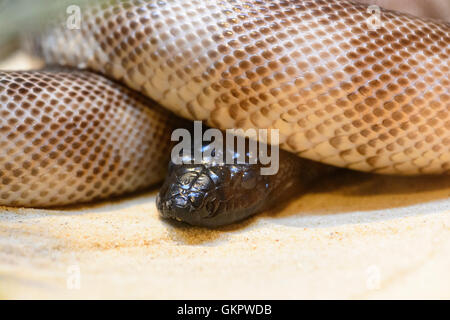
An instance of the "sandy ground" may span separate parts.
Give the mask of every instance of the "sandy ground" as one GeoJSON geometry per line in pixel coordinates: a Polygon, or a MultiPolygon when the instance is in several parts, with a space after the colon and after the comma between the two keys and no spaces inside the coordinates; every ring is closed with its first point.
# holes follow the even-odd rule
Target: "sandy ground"
{"type": "MultiPolygon", "coordinates": [[[[230,227],[213,231],[172,224],[159,219],[155,206],[156,190],[107,202],[85,206],[48,210],[0,208],[0,298],[123,298],[182,299],[299,298],[377,299],[382,298],[450,298],[450,177],[395,178],[348,172],[344,172],[318,182],[311,191],[278,212],[267,213],[230,227]]],[[[0,65],[0,68],[27,68],[20,54],[0,65]]]]}

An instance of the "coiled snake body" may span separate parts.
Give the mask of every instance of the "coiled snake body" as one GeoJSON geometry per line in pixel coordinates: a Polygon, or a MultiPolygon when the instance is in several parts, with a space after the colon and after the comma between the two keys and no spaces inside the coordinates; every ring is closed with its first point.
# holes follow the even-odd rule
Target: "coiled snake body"
{"type": "Polygon", "coordinates": [[[143,188],[161,179],[169,156],[170,133],[180,122],[134,91],[154,100],[167,109],[184,118],[204,121],[207,125],[221,129],[234,128],[266,128],[279,130],[281,148],[308,159],[339,167],[384,174],[449,174],[450,167],[450,24],[415,17],[382,9],[379,16],[380,26],[370,25],[371,13],[367,6],[348,1],[326,0],[207,0],[181,0],[151,1],[132,0],[100,2],[82,9],[80,29],[70,30],[59,22],[33,37],[34,48],[48,64],[92,70],[97,73],[64,69],[30,72],[0,73],[0,146],[0,205],[51,206],[92,200],[143,188]]]}

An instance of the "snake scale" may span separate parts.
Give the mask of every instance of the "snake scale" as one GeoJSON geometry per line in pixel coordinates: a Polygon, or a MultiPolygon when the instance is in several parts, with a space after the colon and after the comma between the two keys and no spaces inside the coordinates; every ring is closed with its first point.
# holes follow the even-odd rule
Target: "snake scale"
{"type": "Polygon", "coordinates": [[[334,166],[375,173],[408,175],[450,174],[450,23],[422,18],[383,9],[379,13],[380,26],[371,25],[372,13],[366,5],[344,0],[169,0],[98,1],[82,8],[81,29],[70,30],[59,21],[33,35],[32,48],[47,64],[65,67],[36,71],[0,72],[0,204],[10,206],[49,206],[83,202],[141,189],[160,181],[164,177],[169,156],[170,132],[180,124],[180,120],[160,108],[157,104],[183,118],[202,121],[209,126],[221,129],[235,128],[279,129],[281,148],[303,158],[334,166]]]}

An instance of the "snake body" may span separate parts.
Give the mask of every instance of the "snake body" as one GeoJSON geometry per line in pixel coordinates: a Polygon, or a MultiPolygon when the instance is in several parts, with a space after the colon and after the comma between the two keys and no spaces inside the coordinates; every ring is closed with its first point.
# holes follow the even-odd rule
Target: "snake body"
{"type": "Polygon", "coordinates": [[[161,181],[165,175],[167,163],[170,158],[170,130],[182,125],[180,121],[148,99],[130,90],[94,73],[69,69],[55,69],[43,71],[0,72],[0,151],[0,205],[12,206],[43,207],[84,202],[138,190],[161,181]]]}
{"type": "Polygon", "coordinates": [[[281,148],[304,158],[335,166],[370,172],[389,174],[450,174],[450,24],[381,9],[379,16],[381,24],[375,28],[371,23],[373,13],[364,5],[344,0],[247,0],[177,0],[155,1],[132,0],[128,1],[102,1],[83,8],[80,29],[70,30],[59,21],[33,36],[33,49],[49,64],[86,69],[97,73],[74,71],[0,73],[1,142],[0,203],[4,205],[44,206],[85,201],[141,188],[160,179],[160,175],[149,177],[154,172],[165,172],[159,166],[164,156],[149,162],[169,145],[162,139],[179,121],[165,113],[156,120],[150,120],[152,111],[142,107],[143,103],[153,105],[150,100],[136,96],[132,90],[139,92],[177,115],[190,120],[201,120],[210,126],[224,130],[230,128],[279,129],[281,148]],[[65,124],[60,118],[73,125],[72,129],[61,129],[65,124]],[[147,139],[153,134],[156,143],[147,139]]]}

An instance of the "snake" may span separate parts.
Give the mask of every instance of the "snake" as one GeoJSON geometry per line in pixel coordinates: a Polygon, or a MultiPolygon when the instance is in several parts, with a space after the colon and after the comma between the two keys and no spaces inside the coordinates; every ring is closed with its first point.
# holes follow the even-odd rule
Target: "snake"
{"type": "Polygon", "coordinates": [[[32,34],[27,42],[28,49],[43,59],[48,67],[40,70],[0,72],[0,206],[51,207],[92,201],[141,190],[165,180],[158,195],[157,206],[162,216],[196,225],[215,227],[238,221],[266,209],[285,195],[297,192],[304,185],[337,167],[379,174],[400,175],[449,175],[450,169],[450,23],[378,8],[346,0],[125,0],[91,2],[81,8],[81,22],[77,28],[70,28],[64,23],[66,16],[56,19],[32,34]],[[220,165],[208,163],[177,165],[170,161],[171,133],[189,120],[201,121],[208,127],[220,129],[270,129],[279,132],[280,167],[274,176],[261,176],[257,171],[262,164],[220,165]]]}

